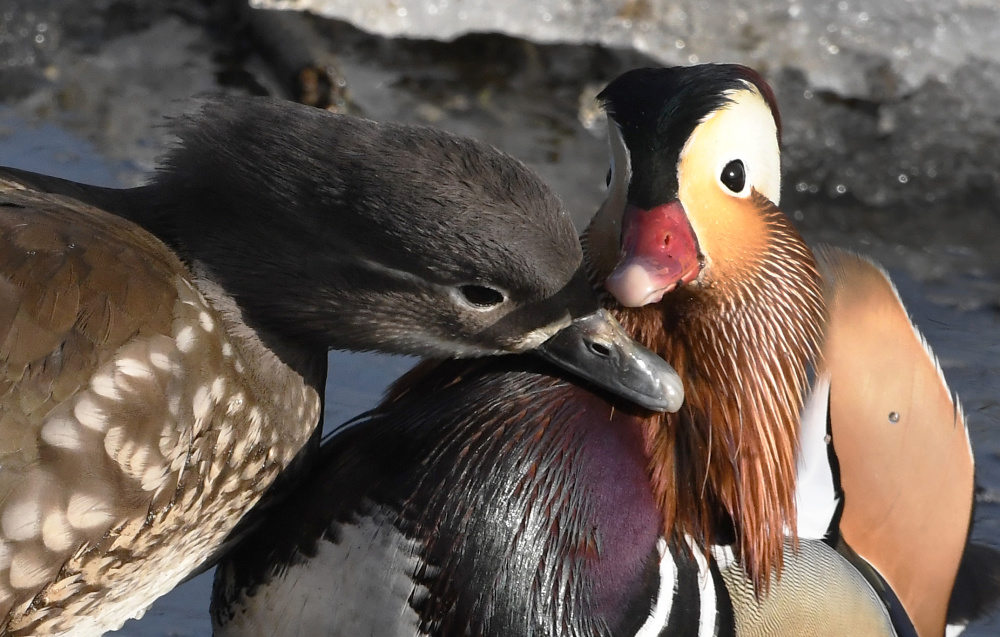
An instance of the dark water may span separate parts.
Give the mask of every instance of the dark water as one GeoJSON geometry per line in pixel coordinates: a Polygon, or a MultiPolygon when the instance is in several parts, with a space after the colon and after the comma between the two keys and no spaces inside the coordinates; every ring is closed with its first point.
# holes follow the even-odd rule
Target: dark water
{"type": "MultiPolygon", "coordinates": [[[[914,318],[940,358],[947,379],[964,403],[977,461],[979,484],[974,537],[1000,547],[1000,275],[1000,213],[983,199],[923,207],[868,209],[853,202],[849,196],[832,199],[786,184],[784,206],[810,241],[849,247],[877,259],[888,268],[914,318]]],[[[590,107],[582,98],[586,78],[609,76],[630,59],[567,46],[555,62],[524,44],[515,65],[443,63],[441,46],[392,46],[365,41],[342,51],[341,61],[356,103],[369,118],[431,124],[489,141],[531,164],[561,195],[581,226],[600,200],[606,168],[606,149],[599,123],[590,131],[580,124],[579,115],[590,107]]],[[[147,156],[162,146],[162,136],[123,133],[127,117],[93,126],[93,113],[114,110],[101,105],[131,101],[131,109],[144,109],[145,101],[175,100],[184,88],[149,89],[137,96],[111,83],[79,110],[20,102],[16,110],[0,107],[0,162],[92,183],[133,182],[143,170],[128,157],[147,156]],[[114,146],[102,141],[113,127],[114,146]],[[42,115],[30,126],[23,117],[42,115]]],[[[328,423],[339,423],[373,405],[389,382],[412,364],[411,360],[383,356],[334,353],[332,357],[326,416],[328,423]]],[[[207,608],[211,583],[209,573],[187,583],[156,603],[142,620],[130,622],[116,634],[149,637],[209,635],[207,608]]],[[[976,624],[965,633],[974,637],[998,634],[999,622],[976,624]]],[[[477,44],[487,52],[498,46],[509,54],[510,44],[477,44]]],[[[81,81],[87,81],[86,68],[77,66],[81,81]]]]}

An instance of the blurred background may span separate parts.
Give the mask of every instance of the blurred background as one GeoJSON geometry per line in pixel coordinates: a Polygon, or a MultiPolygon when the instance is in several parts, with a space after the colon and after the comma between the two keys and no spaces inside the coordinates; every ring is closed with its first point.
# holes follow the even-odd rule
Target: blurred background
{"type": "MultiPolygon", "coordinates": [[[[253,7],[240,0],[2,0],[0,14],[0,163],[107,186],[140,184],[171,138],[162,123],[189,108],[191,96],[220,92],[271,94],[382,120],[427,124],[488,141],[527,162],[560,194],[582,228],[601,200],[607,168],[606,125],[594,97],[606,81],[634,66],[737,61],[758,68],[774,87],[783,113],[783,207],[811,242],[850,247],[885,264],[965,406],[979,468],[975,538],[1000,547],[1000,58],[1000,4],[993,0],[530,0],[255,0],[253,7]]],[[[328,391],[328,429],[373,405],[387,384],[413,363],[409,359],[334,353],[328,391]]],[[[182,586],[116,634],[149,637],[209,635],[210,573],[182,586]]],[[[996,635],[1000,622],[988,621],[970,627],[967,636],[996,635]]]]}

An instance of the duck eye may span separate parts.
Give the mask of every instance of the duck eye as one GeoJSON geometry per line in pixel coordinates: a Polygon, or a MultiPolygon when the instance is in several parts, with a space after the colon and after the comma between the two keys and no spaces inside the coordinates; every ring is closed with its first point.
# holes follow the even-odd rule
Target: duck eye
{"type": "Polygon", "coordinates": [[[744,164],[741,160],[732,160],[725,165],[720,176],[720,180],[723,185],[731,191],[736,194],[742,193],[746,184],[746,176],[744,164]]]}
{"type": "Polygon", "coordinates": [[[471,284],[459,286],[458,290],[465,301],[474,307],[481,309],[491,308],[504,302],[505,298],[503,293],[495,289],[481,285],[471,284]]]}

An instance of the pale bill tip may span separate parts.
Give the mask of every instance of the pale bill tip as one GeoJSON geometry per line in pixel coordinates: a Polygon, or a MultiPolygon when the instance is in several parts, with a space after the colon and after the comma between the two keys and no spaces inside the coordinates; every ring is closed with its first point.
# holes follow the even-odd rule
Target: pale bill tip
{"type": "Polygon", "coordinates": [[[674,286],[669,286],[665,288],[656,286],[647,269],[641,265],[633,263],[617,268],[607,279],[605,286],[621,305],[627,307],[640,307],[660,301],[665,293],[674,286]]]}

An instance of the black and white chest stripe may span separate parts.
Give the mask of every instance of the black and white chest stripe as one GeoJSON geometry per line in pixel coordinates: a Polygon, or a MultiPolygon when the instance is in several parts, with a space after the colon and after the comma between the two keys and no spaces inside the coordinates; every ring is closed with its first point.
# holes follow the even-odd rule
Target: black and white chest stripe
{"type": "Polygon", "coordinates": [[[681,547],[669,543],[661,537],[656,545],[660,556],[658,594],[650,609],[649,616],[634,637],[671,637],[675,636],[726,637],[734,635],[732,606],[721,575],[717,561],[727,553],[731,559],[732,553],[728,547],[713,547],[713,559],[709,560],[690,538],[686,538],[685,546],[681,547]]]}

